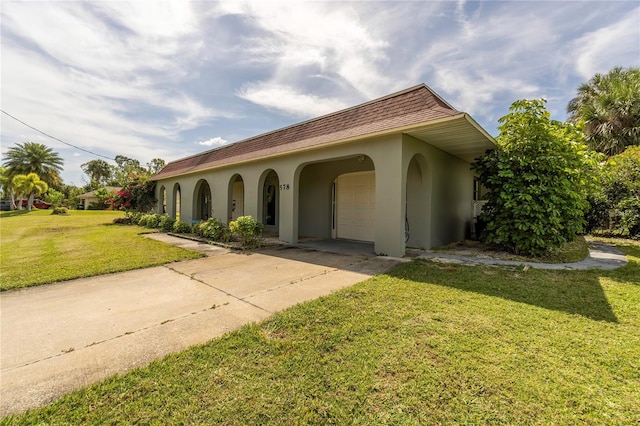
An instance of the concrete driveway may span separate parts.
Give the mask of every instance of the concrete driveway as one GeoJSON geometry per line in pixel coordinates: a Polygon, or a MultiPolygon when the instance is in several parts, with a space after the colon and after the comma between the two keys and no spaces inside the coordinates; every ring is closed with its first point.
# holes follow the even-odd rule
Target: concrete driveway
{"type": "Polygon", "coordinates": [[[178,243],[207,252],[206,258],[169,264],[164,266],[70,281],[0,294],[0,386],[0,416],[16,413],[45,404],[70,391],[132,368],[145,365],[155,359],[220,336],[245,324],[262,320],[274,313],[295,304],[322,296],[388,270],[397,264],[396,260],[360,254],[337,254],[301,248],[275,248],[246,253],[238,253],[207,245],[182,241],[178,243]]]}

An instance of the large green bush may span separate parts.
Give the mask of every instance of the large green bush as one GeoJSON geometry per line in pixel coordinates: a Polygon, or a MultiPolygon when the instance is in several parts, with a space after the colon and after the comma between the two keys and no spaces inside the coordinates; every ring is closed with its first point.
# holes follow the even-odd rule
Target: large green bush
{"type": "Polygon", "coordinates": [[[178,233],[183,233],[188,234],[186,233],[191,233],[191,226],[188,224],[184,222],[180,221],[175,221],[173,228],[173,232],[178,233]]]}
{"type": "Polygon", "coordinates": [[[126,211],[125,212],[125,217],[129,218],[131,222],[132,223],[138,225],[140,221],[145,214],[141,212],[133,210],[128,210],[126,211]]]}
{"type": "Polygon", "coordinates": [[[496,139],[498,147],[476,160],[472,167],[478,173],[481,184],[488,189],[487,200],[481,219],[487,224],[480,239],[516,253],[528,255],[541,255],[573,239],[583,230],[584,214],[588,207],[587,196],[594,169],[597,165],[596,153],[589,152],[583,142],[584,135],[572,125],[552,120],[545,106],[545,99],[535,100],[520,100],[513,103],[508,114],[500,119],[500,134],[496,139]]]}
{"type": "Polygon", "coordinates": [[[262,223],[258,222],[251,216],[242,216],[237,218],[237,220],[229,223],[229,228],[233,234],[239,237],[243,246],[248,247],[254,247],[259,245],[260,240],[264,227],[262,223]]]}
{"type": "Polygon", "coordinates": [[[231,232],[227,226],[219,219],[215,218],[211,218],[201,222],[194,226],[192,232],[202,237],[210,239],[214,241],[227,242],[231,240],[231,232]]]}
{"type": "Polygon", "coordinates": [[[108,201],[114,209],[123,210],[136,210],[140,212],[147,212],[151,210],[153,206],[157,201],[154,194],[155,190],[155,182],[144,176],[136,176],[119,191],[116,192],[108,201]]]}
{"type": "Polygon", "coordinates": [[[176,221],[172,218],[166,214],[164,214],[159,218],[158,228],[162,230],[163,231],[168,232],[172,231],[176,221]]]}
{"type": "Polygon", "coordinates": [[[138,225],[141,226],[148,228],[158,228],[161,219],[161,215],[154,213],[149,213],[141,216],[138,222],[138,225]]]}
{"type": "Polygon", "coordinates": [[[51,203],[53,207],[59,207],[61,206],[64,199],[64,194],[50,187],[44,197],[45,201],[51,203]]]}

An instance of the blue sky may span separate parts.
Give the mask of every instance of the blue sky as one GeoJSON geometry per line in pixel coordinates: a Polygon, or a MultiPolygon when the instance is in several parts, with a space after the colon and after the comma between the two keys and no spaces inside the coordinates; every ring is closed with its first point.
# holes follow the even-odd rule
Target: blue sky
{"type": "MultiPolygon", "coordinates": [[[[261,1],[252,2],[172,1],[102,2],[92,1],[15,2],[1,1],[1,109],[31,125],[69,143],[111,158],[121,154],[146,162],[158,156],[167,162],[373,99],[424,82],[461,111],[469,112],[491,135],[497,135],[497,122],[515,99],[545,97],[554,119],[565,120],[565,108],[581,83],[616,66],[640,66],[640,3],[636,1],[487,1],[392,2],[372,1],[343,2],[261,1]]],[[[58,152],[65,161],[62,177],[67,184],[83,185],[87,180],[79,165],[96,157],[43,136],[1,114],[1,151],[26,140],[44,143],[58,152]]]]}

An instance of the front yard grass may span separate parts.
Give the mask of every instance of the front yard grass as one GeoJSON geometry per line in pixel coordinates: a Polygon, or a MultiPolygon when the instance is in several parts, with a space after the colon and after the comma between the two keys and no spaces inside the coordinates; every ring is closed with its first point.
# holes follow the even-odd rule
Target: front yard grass
{"type": "Polygon", "coordinates": [[[200,254],[192,252],[143,237],[139,234],[146,231],[138,226],[127,226],[113,225],[112,220],[117,217],[123,217],[123,212],[99,211],[71,211],[68,216],[52,215],[50,210],[27,212],[3,212],[0,216],[0,290],[6,290],[49,283],[100,274],[123,271],[164,264],[169,262],[200,257],[200,254]]]}
{"type": "Polygon", "coordinates": [[[358,424],[570,424],[617,425],[638,424],[640,412],[640,244],[628,242],[621,245],[630,262],[626,267],[613,271],[550,271],[445,265],[417,260],[334,294],[290,308],[261,323],[250,325],[217,339],[70,394],[48,406],[2,420],[6,424],[358,424]]]}

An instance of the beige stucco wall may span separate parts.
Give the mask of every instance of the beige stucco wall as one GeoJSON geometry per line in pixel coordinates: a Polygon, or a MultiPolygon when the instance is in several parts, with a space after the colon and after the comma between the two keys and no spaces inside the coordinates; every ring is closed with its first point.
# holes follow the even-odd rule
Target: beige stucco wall
{"type": "MultiPolygon", "coordinates": [[[[211,189],[213,216],[227,222],[229,218],[231,199],[231,181],[240,175],[244,183],[244,214],[262,220],[264,179],[271,169],[277,174],[279,185],[278,228],[280,240],[296,243],[300,236],[331,238],[331,189],[333,181],[341,174],[375,169],[375,251],[380,254],[402,256],[405,252],[405,212],[413,223],[410,244],[425,248],[436,246],[464,238],[471,218],[471,203],[473,192],[473,177],[466,162],[409,136],[397,134],[363,140],[233,165],[162,180],[157,183],[157,199],[162,200],[162,187],[167,189],[167,213],[175,217],[174,185],[179,184],[181,189],[181,220],[190,224],[194,217],[194,202],[196,183],[205,178],[211,189]],[[414,158],[413,167],[408,168],[414,158]]],[[[160,202],[156,211],[163,212],[160,202]]]]}
{"type": "Polygon", "coordinates": [[[472,214],[473,178],[469,163],[410,136],[403,135],[403,162],[405,170],[408,170],[409,163],[414,156],[421,156],[426,160],[430,184],[430,192],[427,196],[430,207],[430,214],[424,218],[429,221],[428,247],[437,247],[452,242],[464,239],[469,233],[472,214]]]}

